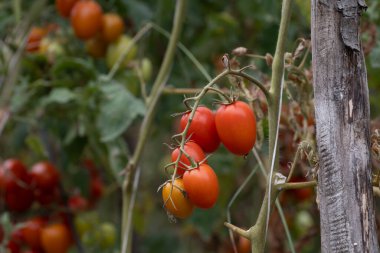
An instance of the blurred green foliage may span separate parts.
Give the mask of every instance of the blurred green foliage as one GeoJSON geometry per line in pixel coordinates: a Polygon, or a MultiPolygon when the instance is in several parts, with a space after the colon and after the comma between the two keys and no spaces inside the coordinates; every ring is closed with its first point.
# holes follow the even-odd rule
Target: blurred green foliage
{"type": "MultiPolygon", "coordinates": [[[[57,165],[64,174],[64,186],[68,193],[77,187],[85,196],[89,177],[83,170],[81,163],[84,158],[92,159],[101,171],[103,179],[111,192],[102,199],[96,210],[105,220],[114,222],[120,230],[120,188],[112,191],[114,185],[120,182],[119,172],[123,169],[135,144],[141,119],[145,112],[138,79],[133,69],[121,69],[111,81],[106,78],[108,71],[104,59],[93,59],[84,51],[84,44],[75,37],[68,21],[58,16],[54,6],[54,1],[50,0],[37,20],[32,21],[34,26],[43,26],[50,23],[59,24],[60,30],[48,36],[63,47],[64,52],[56,55],[26,54],[21,58],[22,67],[15,86],[10,106],[11,117],[0,139],[1,158],[16,157],[28,165],[42,159],[49,159],[57,165]]],[[[142,172],[134,214],[133,252],[141,253],[156,252],[230,252],[228,230],[222,225],[226,218],[226,207],[231,197],[256,164],[252,156],[245,159],[231,155],[222,147],[208,160],[219,176],[221,190],[217,205],[209,210],[198,210],[187,220],[171,223],[162,205],[161,194],[157,192],[158,186],[168,178],[162,168],[169,160],[170,151],[163,143],[170,143],[170,136],[178,131],[178,119],[170,116],[186,109],[182,104],[183,96],[164,94],[160,101],[142,161],[142,172]]],[[[189,1],[185,24],[180,41],[198,60],[211,76],[216,76],[221,56],[240,46],[246,47],[256,54],[274,53],[280,17],[281,3],[275,0],[256,0],[224,1],[206,0],[202,1],[189,1]]],[[[134,35],[146,22],[154,22],[170,32],[175,0],[98,0],[104,10],[118,13],[124,18],[128,35],[134,35]]],[[[369,7],[363,18],[362,33],[364,47],[369,49],[366,57],[371,104],[371,116],[376,119],[380,113],[380,37],[380,0],[368,1],[369,7]]],[[[319,252],[319,222],[314,195],[305,201],[290,197],[283,205],[295,244],[311,232],[311,237],[299,252],[319,252]]],[[[233,223],[243,227],[249,227],[254,223],[263,197],[262,178],[258,173],[239,196],[231,210],[233,223]]],[[[174,64],[167,84],[175,87],[200,88],[208,81],[181,51],[177,50],[174,64]]],[[[293,6],[287,49],[292,52],[297,46],[297,38],[310,39],[310,1],[297,0],[293,6]]],[[[167,44],[167,38],[153,30],[138,43],[138,60],[147,57],[153,62],[153,77],[147,83],[148,92],[160,66],[167,44]]],[[[16,51],[18,43],[11,40],[17,35],[13,1],[1,1],[0,6],[0,43],[7,43],[11,51],[16,51]]],[[[270,228],[268,252],[287,252],[286,239],[275,211],[270,228]]],[[[257,69],[252,72],[260,78],[271,72],[264,61],[254,61],[257,69]]],[[[7,73],[6,52],[1,48],[0,61],[0,83],[7,73]]],[[[22,18],[26,16],[34,1],[20,1],[22,18]]],[[[203,102],[211,107],[214,97],[210,95],[203,102]]],[[[246,65],[252,60],[241,60],[246,65]]],[[[100,252],[94,249],[90,252],[100,252]]]]}

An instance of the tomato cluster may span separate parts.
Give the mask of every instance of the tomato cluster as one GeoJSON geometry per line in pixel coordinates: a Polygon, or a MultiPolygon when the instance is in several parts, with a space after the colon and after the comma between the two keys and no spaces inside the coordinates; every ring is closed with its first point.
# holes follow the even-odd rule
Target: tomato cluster
{"type": "MultiPolygon", "coordinates": [[[[31,252],[48,253],[66,253],[71,244],[71,233],[67,226],[68,222],[68,213],[76,214],[82,211],[88,210],[95,205],[98,199],[102,196],[103,190],[103,184],[100,176],[94,165],[91,161],[85,161],[84,167],[88,170],[90,179],[89,190],[89,199],[85,198],[78,193],[75,193],[65,199],[60,183],[61,179],[60,173],[54,165],[47,161],[42,161],[33,165],[30,170],[19,160],[15,159],[9,159],[0,164],[0,199],[1,209],[4,207],[13,214],[19,214],[30,209],[39,212],[44,213],[44,217],[36,216],[24,221],[17,219],[18,215],[15,215],[14,226],[9,236],[7,236],[6,246],[11,253],[17,253],[26,248],[30,249],[31,252]]],[[[5,239],[4,232],[0,225],[0,242],[5,239]]]]}
{"type": "Polygon", "coordinates": [[[104,13],[102,8],[95,0],[56,0],[56,8],[62,17],[70,19],[71,26],[77,38],[84,40],[86,44],[85,46],[88,53],[95,58],[98,58],[106,56],[107,65],[111,68],[120,56],[125,47],[131,46],[131,49],[125,58],[123,64],[127,64],[135,57],[137,50],[136,46],[131,44],[131,38],[123,33],[125,29],[125,25],[121,16],[116,13],[104,13]]]}
{"type": "Polygon", "coordinates": [[[17,224],[17,226],[11,233],[6,246],[10,253],[28,252],[39,253],[66,253],[72,244],[72,234],[66,221],[53,218],[50,221],[47,217],[35,216],[22,223],[17,224]]]}
{"type": "Polygon", "coordinates": [[[179,218],[185,218],[190,216],[195,207],[206,209],[213,207],[217,200],[219,193],[219,184],[217,176],[211,166],[207,164],[205,152],[210,153],[215,151],[221,143],[232,153],[238,155],[247,155],[254,146],[256,139],[256,119],[254,113],[247,103],[239,101],[234,101],[229,104],[223,104],[215,113],[208,108],[203,106],[197,107],[190,122],[191,112],[186,112],[182,117],[180,123],[180,131],[183,132],[188,126],[186,135],[187,141],[184,145],[182,151],[179,147],[173,150],[171,156],[172,163],[178,165],[176,171],[176,178],[174,182],[170,180],[164,184],[162,191],[162,196],[166,210],[171,214],[179,218]]]}

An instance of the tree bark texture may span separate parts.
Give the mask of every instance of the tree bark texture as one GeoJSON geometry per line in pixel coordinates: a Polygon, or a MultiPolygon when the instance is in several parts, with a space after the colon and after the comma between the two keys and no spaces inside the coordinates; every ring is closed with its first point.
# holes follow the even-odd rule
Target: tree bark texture
{"type": "Polygon", "coordinates": [[[312,32],[313,78],[318,149],[320,161],[320,166],[318,172],[318,197],[321,219],[321,236],[322,252],[379,252],[375,221],[373,195],[371,180],[372,176],[370,158],[369,105],[366,68],[359,36],[359,27],[361,12],[366,10],[365,0],[312,0],[312,32]]]}

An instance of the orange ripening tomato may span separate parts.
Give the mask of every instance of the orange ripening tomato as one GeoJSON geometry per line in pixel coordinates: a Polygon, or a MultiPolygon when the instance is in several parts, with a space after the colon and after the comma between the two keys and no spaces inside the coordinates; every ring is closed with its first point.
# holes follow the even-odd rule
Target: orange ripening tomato
{"type": "Polygon", "coordinates": [[[178,218],[186,218],[191,215],[194,207],[192,203],[191,203],[186,195],[184,188],[183,180],[179,178],[174,180],[174,184],[171,192],[172,183],[173,182],[169,182],[164,185],[162,191],[162,197],[165,204],[166,210],[173,215],[178,218]],[[169,198],[170,195],[170,200],[169,198]]]}
{"type": "Polygon", "coordinates": [[[217,111],[215,116],[216,128],[221,141],[228,150],[234,154],[239,155],[245,155],[249,153],[253,147],[255,143],[256,139],[256,119],[254,114],[250,107],[245,103],[240,101],[236,101],[227,105],[222,105],[217,111]]]}
{"type": "MultiPolygon", "coordinates": [[[[201,147],[196,143],[192,141],[188,141],[184,146],[184,150],[189,156],[193,158],[194,162],[199,163],[206,159],[204,158],[206,157],[201,147]]],[[[179,162],[177,172],[178,175],[183,175],[186,169],[186,166],[191,166],[191,162],[190,161],[186,156],[185,154],[182,154],[180,159],[179,162]]],[[[177,159],[180,151],[179,148],[177,148],[172,152],[171,157],[172,162],[175,162],[177,159]]]]}
{"type": "Polygon", "coordinates": [[[70,231],[69,230],[65,225],[61,223],[56,223],[58,224],[53,224],[46,227],[42,229],[41,236],[41,241],[43,250],[47,253],[67,253],[69,248],[70,248],[72,240],[70,231]]]}
{"type": "Polygon", "coordinates": [[[28,246],[33,249],[41,249],[42,245],[41,244],[41,232],[46,223],[46,220],[41,217],[35,217],[25,222],[21,229],[22,234],[25,241],[28,246]]]}
{"type": "MultiPolygon", "coordinates": [[[[186,137],[192,136],[190,139],[200,145],[205,152],[210,153],[216,150],[220,144],[220,140],[216,129],[214,113],[206,107],[201,106],[197,108],[189,128],[186,137]]],[[[187,124],[190,114],[190,112],[183,115],[180,122],[180,131],[182,132],[185,128],[187,124]]]]}
{"type": "Polygon", "coordinates": [[[59,13],[62,17],[70,17],[70,14],[72,9],[78,0],[56,0],[56,7],[59,13]]]}
{"type": "Polygon", "coordinates": [[[185,172],[183,176],[183,181],[185,189],[188,195],[190,200],[194,205],[198,207],[207,209],[213,207],[217,200],[219,193],[219,186],[218,179],[214,171],[209,165],[205,164],[201,164],[198,168],[185,172]]]}
{"type": "Polygon", "coordinates": [[[101,31],[102,23],[102,16],[103,12],[101,6],[94,1],[90,0],[88,1],[80,1],[75,4],[71,12],[71,24],[76,36],[81,39],[86,40],[94,37],[97,33],[101,31]]]}
{"type": "Polygon", "coordinates": [[[41,39],[47,34],[47,30],[43,28],[39,27],[33,27],[30,32],[27,40],[26,49],[29,52],[35,52],[39,50],[41,39]]]}
{"type": "Polygon", "coordinates": [[[102,16],[102,37],[106,42],[110,43],[117,40],[118,38],[123,32],[125,28],[124,23],[122,19],[118,14],[112,13],[107,13],[102,16]]]}
{"type": "Polygon", "coordinates": [[[97,36],[96,37],[89,39],[91,40],[86,41],[85,46],[86,50],[90,56],[94,57],[95,58],[101,58],[105,56],[107,49],[107,44],[101,37],[97,36]]]}

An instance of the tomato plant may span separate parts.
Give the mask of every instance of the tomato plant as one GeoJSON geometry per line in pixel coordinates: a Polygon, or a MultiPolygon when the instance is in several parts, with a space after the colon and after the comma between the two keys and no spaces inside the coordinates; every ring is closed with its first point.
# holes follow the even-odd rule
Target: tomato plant
{"type": "Polygon", "coordinates": [[[102,28],[101,33],[102,37],[105,41],[109,43],[114,41],[118,39],[125,29],[123,20],[122,19],[118,14],[114,13],[107,13],[103,15],[102,20],[102,28]]]}
{"type": "Polygon", "coordinates": [[[67,253],[67,252],[70,247],[72,243],[71,234],[69,230],[65,224],[59,223],[55,223],[57,224],[53,224],[49,225],[42,229],[41,236],[41,242],[43,249],[46,253],[67,253]]]}
{"type": "Polygon", "coordinates": [[[205,164],[201,164],[198,168],[190,170],[185,172],[183,176],[183,184],[191,202],[196,206],[202,208],[209,208],[213,207],[217,200],[219,193],[219,184],[218,179],[213,169],[209,165],[205,164]]]}
{"type": "Polygon", "coordinates": [[[215,118],[216,126],[217,131],[223,145],[231,152],[237,155],[245,155],[249,153],[253,147],[255,143],[256,139],[256,121],[255,116],[249,105],[240,101],[236,101],[230,104],[223,105],[217,110],[215,118]]]}
{"type": "MultiPolygon", "coordinates": [[[[197,108],[187,133],[187,137],[191,136],[190,139],[200,145],[205,152],[209,153],[215,151],[218,147],[220,143],[220,140],[216,129],[214,113],[206,107],[201,106],[197,108]]],[[[180,123],[180,131],[184,130],[189,119],[190,113],[187,113],[182,116],[180,123]]]]}
{"type": "MultiPolygon", "coordinates": [[[[195,163],[206,162],[205,159],[206,157],[201,147],[196,143],[192,141],[188,141],[184,146],[184,151],[193,159],[195,163]]],[[[177,174],[179,175],[183,175],[183,174],[187,168],[186,166],[190,166],[192,165],[190,161],[186,156],[185,154],[182,154],[178,165],[177,174]]],[[[177,148],[172,152],[171,157],[172,162],[174,162],[177,160],[180,150],[181,149],[177,148]]]]}
{"type": "Polygon", "coordinates": [[[75,4],[71,12],[71,24],[75,33],[78,38],[85,40],[94,37],[97,33],[101,31],[102,23],[102,18],[103,12],[101,6],[94,1],[90,0],[88,1],[80,1],[75,4]]]}
{"type": "Polygon", "coordinates": [[[162,197],[166,210],[173,215],[178,218],[185,218],[191,215],[194,207],[192,203],[190,202],[184,189],[184,184],[183,180],[178,178],[177,180],[176,178],[173,185],[172,182],[168,182],[163,186],[162,191],[162,197]]]}

